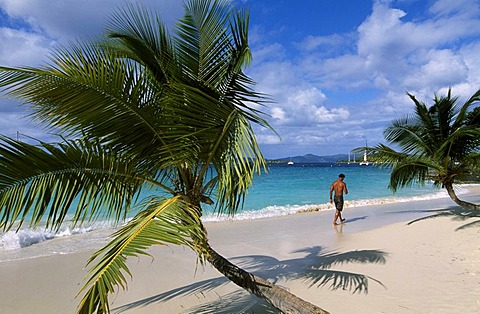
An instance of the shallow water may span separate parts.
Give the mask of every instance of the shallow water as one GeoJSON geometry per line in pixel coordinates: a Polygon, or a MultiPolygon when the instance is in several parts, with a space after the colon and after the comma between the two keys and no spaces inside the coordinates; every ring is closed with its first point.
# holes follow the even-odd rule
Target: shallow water
{"type": "MultiPolygon", "coordinates": [[[[206,207],[203,220],[207,222],[228,220],[232,219],[244,220],[287,215],[303,211],[332,210],[333,206],[329,204],[329,189],[332,182],[337,179],[340,173],[344,173],[349,193],[345,198],[345,207],[349,208],[375,204],[381,204],[433,199],[448,196],[445,192],[428,185],[423,187],[415,186],[401,190],[394,195],[387,187],[390,173],[390,169],[369,166],[324,164],[309,164],[279,165],[275,164],[270,167],[269,173],[257,177],[245,201],[244,207],[235,217],[213,214],[213,207],[206,207]]],[[[1,235],[0,240],[0,262],[5,261],[23,259],[55,254],[65,254],[95,249],[108,241],[108,237],[113,231],[115,227],[109,221],[101,221],[94,224],[73,229],[66,226],[56,233],[39,229],[34,230],[26,228],[16,232],[10,231],[1,235]]]]}

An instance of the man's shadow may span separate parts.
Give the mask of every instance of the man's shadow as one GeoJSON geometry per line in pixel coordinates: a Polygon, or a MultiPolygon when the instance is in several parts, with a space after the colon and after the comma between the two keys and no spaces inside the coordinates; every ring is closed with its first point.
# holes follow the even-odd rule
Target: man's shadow
{"type": "MultiPolygon", "coordinates": [[[[242,268],[274,283],[278,283],[282,281],[299,280],[306,284],[309,288],[316,288],[327,287],[332,290],[347,290],[353,293],[368,293],[369,280],[383,286],[383,284],[378,280],[363,274],[338,270],[334,270],[334,266],[351,263],[370,264],[385,264],[387,253],[379,250],[359,250],[344,252],[328,251],[319,246],[298,249],[292,253],[296,254],[300,253],[304,256],[283,260],[279,260],[273,257],[264,255],[255,255],[235,257],[228,260],[242,268]]],[[[244,314],[250,311],[269,313],[276,313],[276,310],[265,302],[243,291],[239,291],[219,297],[218,301],[210,302],[205,305],[201,305],[187,311],[189,313],[227,313],[238,312],[240,308],[244,314]]],[[[203,292],[212,290],[230,282],[224,276],[206,280],[172,290],[116,308],[113,312],[118,313],[183,296],[203,294],[203,292]]]]}
{"type": "Polygon", "coordinates": [[[360,220],[364,220],[368,218],[368,216],[366,215],[363,216],[350,218],[346,218],[344,222],[345,223],[352,223],[360,220]]]}

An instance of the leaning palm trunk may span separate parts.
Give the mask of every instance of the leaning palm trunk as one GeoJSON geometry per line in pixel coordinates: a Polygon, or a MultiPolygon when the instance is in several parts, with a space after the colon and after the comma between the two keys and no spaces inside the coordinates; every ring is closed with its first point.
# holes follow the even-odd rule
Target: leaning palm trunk
{"type": "MultiPolygon", "coordinates": [[[[204,238],[198,245],[205,259],[216,269],[228,279],[238,286],[262,299],[263,299],[283,313],[289,313],[312,314],[320,313],[324,314],[328,312],[304,300],[272,283],[264,279],[246,271],[230,262],[224,257],[215,251],[210,245],[207,239],[204,238]]],[[[206,236],[207,231],[201,222],[200,227],[203,231],[206,236]]],[[[194,202],[197,208],[201,208],[200,202],[194,202]]]]}
{"type": "Polygon", "coordinates": [[[330,313],[322,309],[271,283],[234,265],[225,258],[212,249],[210,245],[207,245],[206,250],[206,260],[216,268],[221,273],[231,281],[240,287],[257,296],[265,300],[284,313],[330,313]]]}
{"type": "Polygon", "coordinates": [[[454,202],[460,206],[461,206],[470,210],[479,211],[480,211],[480,205],[475,204],[461,200],[458,198],[455,192],[452,184],[445,184],[445,187],[450,197],[454,202]]]}

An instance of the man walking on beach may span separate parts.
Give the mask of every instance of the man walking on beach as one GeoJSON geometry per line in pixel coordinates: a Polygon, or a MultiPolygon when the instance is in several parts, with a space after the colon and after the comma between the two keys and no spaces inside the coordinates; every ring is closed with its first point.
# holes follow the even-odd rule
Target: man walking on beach
{"type": "Polygon", "coordinates": [[[337,221],[339,217],[342,224],[345,219],[342,217],[341,213],[343,209],[344,202],[343,197],[343,192],[348,195],[348,190],[346,185],[343,181],[345,177],[345,175],[341,173],[336,181],[333,182],[330,188],[330,203],[334,203],[336,208],[335,216],[334,219],[333,223],[334,225],[338,225],[337,221]],[[334,196],[333,200],[332,198],[332,192],[335,191],[334,196]]]}

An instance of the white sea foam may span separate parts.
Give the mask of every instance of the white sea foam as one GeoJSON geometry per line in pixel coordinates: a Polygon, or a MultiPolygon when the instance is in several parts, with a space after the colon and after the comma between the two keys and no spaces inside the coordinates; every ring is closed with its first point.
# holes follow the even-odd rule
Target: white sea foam
{"type": "Polygon", "coordinates": [[[275,217],[280,216],[284,216],[300,212],[309,211],[315,211],[320,205],[290,205],[280,206],[272,205],[259,210],[245,210],[240,212],[233,217],[227,215],[221,214],[220,215],[214,214],[210,214],[204,215],[202,220],[206,222],[224,221],[231,220],[249,220],[263,218],[275,217]]]}
{"type": "MultiPolygon", "coordinates": [[[[0,262],[45,256],[56,254],[65,254],[87,250],[98,249],[108,241],[110,234],[117,228],[113,223],[106,221],[103,221],[87,226],[72,228],[66,227],[57,232],[41,230],[41,228],[35,229],[22,229],[17,232],[13,231],[9,231],[0,235],[0,262]]],[[[316,211],[333,210],[334,206],[328,203],[321,204],[287,205],[282,206],[276,205],[268,206],[259,210],[244,210],[233,217],[225,215],[205,214],[202,219],[206,222],[217,222],[231,220],[248,220],[290,215],[296,213],[316,211]]],[[[427,200],[448,197],[447,191],[441,190],[437,192],[419,196],[399,197],[389,197],[373,199],[350,200],[346,200],[345,204],[345,208],[351,208],[365,206],[371,206],[385,204],[427,200]]],[[[459,196],[468,192],[468,185],[456,186],[456,191],[459,196]]]]}
{"type": "Polygon", "coordinates": [[[31,230],[21,230],[17,232],[13,231],[9,231],[4,234],[0,238],[0,248],[7,250],[11,250],[29,246],[55,237],[54,233],[48,232],[37,231],[31,230]]]}
{"type": "MultiPolygon", "coordinates": [[[[201,219],[206,222],[217,222],[235,220],[248,220],[284,216],[297,213],[306,212],[330,210],[334,210],[334,206],[329,203],[324,203],[322,204],[296,205],[274,206],[268,206],[259,210],[245,210],[232,217],[232,216],[221,214],[207,214],[201,219]]],[[[448,193],[444,190],[442,190],[437,192],[418,196],[398,197],[391,197],[345,201],[344,208],[353,208],[358,207],[407,202],[428,200],[448,197],[448,193]]],[[[456,193],[459,195],[468,193],[467,186],[462,187],[460,186],[456,188],[456,193]]]]}
{"type": "Polygon", "coordinates": [[[10,231],[6,232],[0,236],[0,250],[14,250],[30,246],[38,243],[57,238],[68,237],[74,235],[87,233],[94,230],[104,229],[108,229],[112,227],[112,223],[103,221],[84,227],[74,227],[76,228],[66,227],[56,232],[49,230],[42,230],[41,228],[31,229],[22,229],[18,231],[10,231]]]}

